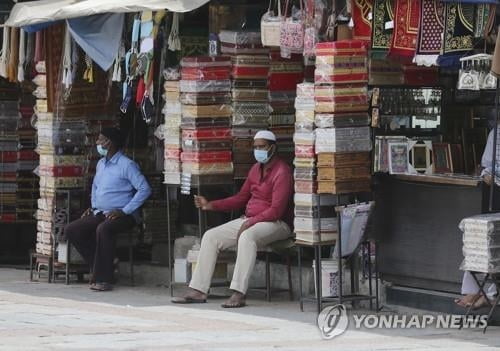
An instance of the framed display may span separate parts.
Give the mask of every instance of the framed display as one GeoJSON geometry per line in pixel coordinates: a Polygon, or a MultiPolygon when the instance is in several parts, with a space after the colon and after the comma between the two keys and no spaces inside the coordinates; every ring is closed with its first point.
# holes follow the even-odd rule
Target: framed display
{"type": "Polygon", "coordinates": [[[459,173],[464,174],[465,172],[465,167],[463,154],[462,147],[460,144],[449,144],[450,153],[451,157],[451,169],[453,173],[459,173]]]}
{"type": "Polygon", "coordinates": [[[433,143],[433,165],[435,173],[452,173],[451,164],[451,157],[449,145],[448,143],[433,143]]]}
{"type": "Polygon", "coordinates": [[[389,142],[388,146],[389,166],[389,174],[405,174],[409,173],[409,147],[407,142],[389,142]]]}

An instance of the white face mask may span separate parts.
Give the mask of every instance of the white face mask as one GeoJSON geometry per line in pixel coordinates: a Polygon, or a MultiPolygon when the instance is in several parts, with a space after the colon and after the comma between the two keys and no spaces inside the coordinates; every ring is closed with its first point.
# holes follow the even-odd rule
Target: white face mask
{"type": "Polygon", "coordinates": [[[272,150],[272,145],[270,150],[262,150],[254,149],[254,156],[257,161],[258,162],[262,164],[266,164],[272,157],[274,153],[275,152],[271,152],[272,150]]]}
{"type": "Polygon", "coordinates": [[[106,157],[108,153],[108,149],[103,148],[103,146],[99,144],[97,146],[97,151],[101,156],[106,157]]]}

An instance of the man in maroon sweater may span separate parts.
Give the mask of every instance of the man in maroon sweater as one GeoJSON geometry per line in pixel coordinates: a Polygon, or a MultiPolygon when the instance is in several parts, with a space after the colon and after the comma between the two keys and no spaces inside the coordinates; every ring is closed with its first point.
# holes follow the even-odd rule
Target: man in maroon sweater
{"type": "Polygon", "coordinates": [[[196,267],[187,293],[182,297],[173,299],[173,303],[197,303],[206,302],[207,296],[215,266],[218,253],[223,250],[237,246],[237,257],[230,289],[233,290],[233,295],[221,306],[227,308],[241,307],[245,306],[245,295],[248,288],[248,282],[255,264],[257,248],[265,246],[275,241],[286,239],[292,235],[291,228],[293,217],[292,197],[293,191],[293,178],[291,168],[276,155],[276,137],[271,131],[259,131],[254,138],[254,153],[257,163],[252,167],[244,184],[238,194],[221,200],[209,201],[201,196],[195,197],[195,205],[199,208],[209,211],[230,211],[245,208],[245,216],[209,230],[204,234],[196,267]]]}

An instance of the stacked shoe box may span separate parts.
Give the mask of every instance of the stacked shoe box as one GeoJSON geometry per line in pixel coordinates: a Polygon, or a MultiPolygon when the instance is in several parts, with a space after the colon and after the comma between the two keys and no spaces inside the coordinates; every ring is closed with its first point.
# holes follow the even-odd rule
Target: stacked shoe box
{"type": "Polygon", "coordinates": [[[370,191],[370,171],[369,154],[372,148],[370,122],[368,115],[368,86],[367,50],[364,42],[351,40],[317,44],[316,49],[315,91],[315,119],[317,127],[316,132],[315,151],[318,155],[318,193],[331,193],[335,194],[370,191]]]}
{"type": "Polygon", "coordinates": [[[297,240],[310,243],[314,243],[337,240],[338,236],[337,218],[335,216],[335,211],[336,199],[334,195],[324,194],[312,194],[296,193],[294,196],[294,215],[294,228],[297,240]]]}
{"type": "Polygon", "coordinates": [[[233,153],[234,173],[235,179],[245,179],[250,169],[255,162],[253,155],[253,137],[258,130],[268,128],[270,109],[269,110],[267,80],[269,72],[269,50],[262,47],[261,42],[260,32],[238,32],[225,30],[220,33],[221,49],[224,54],[230,54],[232,58],[232,105],[233,109],[232,120],[233,153]]]}
{"type": "Polygon", "coordinates": [[[302,122],[295,122],[295,132],[294,136],[295,150],[294,166],[295,192],[298,193],[312,194],[316,193],[317,188],[316,173],[316,160],[314,148],[315,135],[314,132],[314,83],[302,83],[297,85],[297,96],[295,105],[297,120],[302,122]]]}
{"type": "Polygon", "coordinates": [[[164,74],[165,79],[163,96],[165,103],[163,110],[164,118],[164,184],[180,184],[181,180],[181,164],[180,160],[181,144],[181,101],[180,84],[178,72],[167,70],[164,74]]]}
{"type": "Polygon", "coordinates": [[[19,100],[0,100],[0,222],[4,222],[11,223],[16,221],[16,193],[18,189],[17,181],[18,161],[18,150],[19,138],[17,132],[20,120],[19,107],[19,100]]]}
{"type": "Polygon", "coordinates": [[[500,213],[494,213],[492,214],[483,214],[463,219],[459,226],[463,234],[463,250],[464,259],[460,267],[460,270],[495,274],[500,273],[500,213]]]}
{"type": "Polygon", "coordinates": [[[180,83],[181,99],[181,108],[182,150],[181,154],[182,172],[182,177],[181,181],[184,186],[199,184],[210,179],[209,183],[219,183],[222,176],[231,182],[233,176],[231,126],[232,109],[231,104],[231,58],[223,56],[200,56],[198,57],[186,57],[181,60],[181,79],[180,83]]]}
{"type": "Polygon", "coordinates": [[[294,145],[293,140],[295,116],[295,107],[296,85],[304,81],[303,57],[300,55],[291,55],[290,59],[282,58],[280,52],[272,50],[270,54],[269,95],[270,104],[272,111],[269,122],[271,131],[276,135],[279,155],[291,164],[294,158],[294,145]]]}
{"type": "Polygon", "coordinates": [[[33,172],[38,165],[39,161],[38,155],[35,151],[36,145],[36,132],[31,123],[34,112],[35,97],[29,84],[21,84],[20,114],[21,118],[18,130],[19,138],[18,167],[18,186],[16,215],[18,222],[30,222],[34,221],[39,193],[39,182],[38,178],[33,172]]]}

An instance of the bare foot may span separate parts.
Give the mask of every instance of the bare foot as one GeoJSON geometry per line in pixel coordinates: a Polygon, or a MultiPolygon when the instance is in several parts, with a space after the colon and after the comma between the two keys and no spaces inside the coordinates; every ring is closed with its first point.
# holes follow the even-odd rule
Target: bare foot
{"type": "Polygon", "coordinates": [[[204,293],[200,291],[190,288],[188,290],[182,297],[174,298],[172,300],[173,303],[183,304],[194,303],[205,303],[207,299],[207,294],[204,293]]]}
{"type": "Polygon", "coordinates": [[[478,294],[468,294],[459,299],[455,299],[455,303],[460,306],[463,307],[468,307],[473,304],[476,299],[478,298],[478,294]]]}
{"type": "Polygon", "coordinates": [[[240,292],[236,291],[235,290],[233,294],[232,295],[225,303],[221,305],[224,308],[238,308],[246,306],[246,302],[245,295],[240,292]]]}
{"type": "Polygon", "coordinates": [[[475,310],[485,307],[491,306],[492,302],[483,295],[479,297],[479,299],[473,303],[473,309],[475,310]]]}

